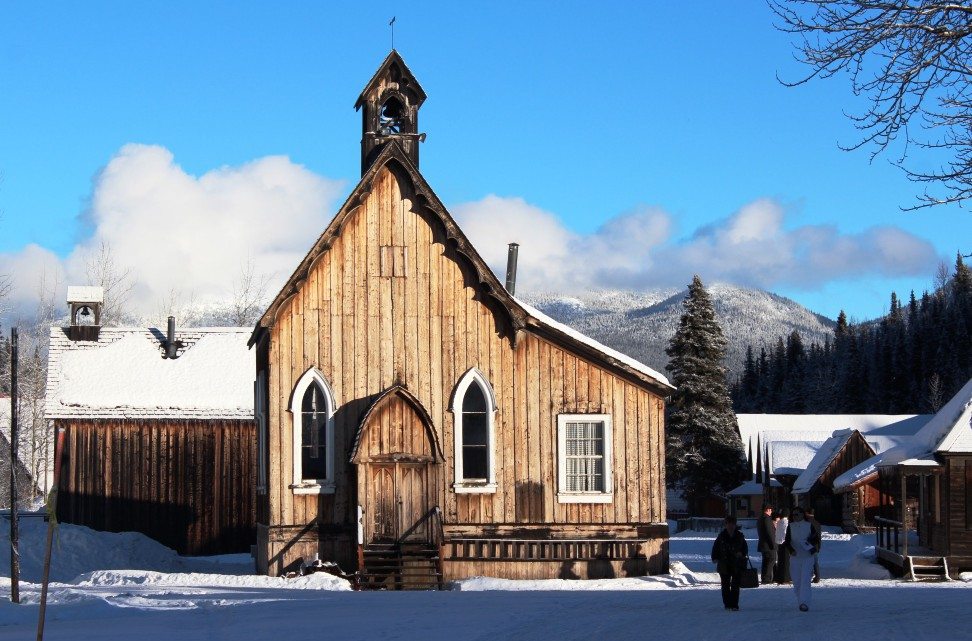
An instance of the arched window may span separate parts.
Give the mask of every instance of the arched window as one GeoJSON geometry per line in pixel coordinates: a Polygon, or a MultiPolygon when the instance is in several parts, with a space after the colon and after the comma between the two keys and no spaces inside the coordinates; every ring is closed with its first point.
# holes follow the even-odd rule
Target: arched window
{"type": "Polygon", "coordinates": [[[398,134],[402,133],[404,112],[402,104],[396,97],[392,96],[382,105],[379,117],[379,128],[382,135],[398,134]]]}
{"type": "Polygon", "coordinates": [[[457,385],[453,395],[452,409],[455,423],[455,442],[454,455],[455,477],[454,489],[458,493],[490,493],[496,491],[494,446],[495,440],[494,431],[496,406],[492,388],[479,370],[474,367],[464,375],[457,385]]]}
{"type": "Polygon", "coordinates": [[[312,367],[300,379],[295,386],[291,397],[290,410],[293,416],[293,483],[290,488],[297,494],[333,493],[334,489],[334,432],[333,417],[335,405],[331,391],[324,377],[312,367]]]}
{"type": "Polygon", "coordinates": [[[303,396],[301,412],[301,445],[302,481],[323,479],[328,477],[327,468],[327,446],[326,439],[327,433],[328,411],[327,404],[324,393],[320,385],[315,382],[308,387],[303,396]]]}

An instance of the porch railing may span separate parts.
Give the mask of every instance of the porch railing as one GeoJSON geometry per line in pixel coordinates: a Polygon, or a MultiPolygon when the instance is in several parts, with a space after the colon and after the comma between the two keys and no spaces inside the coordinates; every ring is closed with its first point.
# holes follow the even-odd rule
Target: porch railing
{"type": "Polygon", "coordinates": [[[430,510],[417,521],[397,539],[396,544],[400,546],[414,533],[427,523],[429,527],[427,531],[427,539],[430,544],[436,545],[440,545],[444,539],[441,515],[441,509],[437,506],[430,510]]]}
{"type": "Polygon", "coordinates": [[[878,547],[893,551],[897,554],[907,554],[906,537],[901,537],[901,532],[904,524],[900,521],[879,517],[875,517],[876,529],[876,543],[878,547]],[[901,543],[902,539],[906,540],[903,553],[901,543]]]}

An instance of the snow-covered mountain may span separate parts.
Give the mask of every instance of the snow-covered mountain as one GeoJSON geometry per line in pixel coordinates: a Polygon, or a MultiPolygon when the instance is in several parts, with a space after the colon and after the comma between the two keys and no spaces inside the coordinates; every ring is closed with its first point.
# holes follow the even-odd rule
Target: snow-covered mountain
{"type": "MultiPolygon", "coordinates": [[[[646,292],[612,291],[598,290],[576,295],[564,295],[548,293],[520,295],[523,299],[548,315],[609,346],[640,360],[663,373],[668,360],[665,349],[677,326],[687,290],[667,289],[646,292]]],[[[793,300],[764,291],[717,283],[707,286],[723,331],[728,340],[727,364],[733,376],[741,372],[747,346],[751,344],[772,347],[777,337],[788,335],[796,328],[807,345],[813,342],[823,343],[826,337],[832,336],[834,322],[805,308],[793,300]]]]}

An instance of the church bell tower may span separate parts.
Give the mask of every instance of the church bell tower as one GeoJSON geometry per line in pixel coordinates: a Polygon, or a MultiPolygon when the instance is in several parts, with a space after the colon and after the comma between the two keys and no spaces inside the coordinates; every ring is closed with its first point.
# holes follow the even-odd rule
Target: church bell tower
{"type": "Polygon", "coordinates": [[[418,111],[426,98],[426,94],[397,51],[393,49],[385,59],[360,95],[355,105],[355,110],[362,110],[361,169],[363,176],[388,142],[397,140],[408,157],[417,168],[419,164],[419,143],[424,141],[425,133],[418,133],[418,111]]]}

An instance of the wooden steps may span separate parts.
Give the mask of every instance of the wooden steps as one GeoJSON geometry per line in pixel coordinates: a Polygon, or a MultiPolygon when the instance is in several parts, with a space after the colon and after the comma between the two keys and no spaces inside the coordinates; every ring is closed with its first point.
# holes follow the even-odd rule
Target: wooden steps
{"type": "Polygon", "coordinates": [[[443,579],[440,569],[439,548],[424,544],[404,544],[388,543],[366,545],[363,552],[364,566],[358,573],[357,586],[364,590],[439,590],[443,588],[443,579]]]}
{"type": "Polygon", "coordinates": [[[947,560],[943,557],[923,556],[908,556],[906,559],[906,576],[913,581],[949,581],[947,560]]]}

